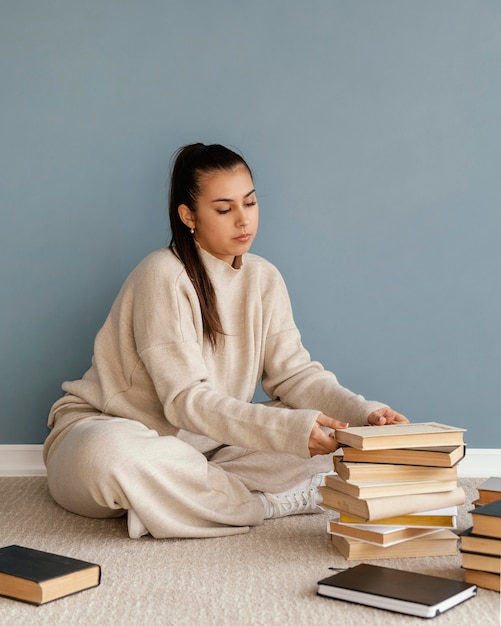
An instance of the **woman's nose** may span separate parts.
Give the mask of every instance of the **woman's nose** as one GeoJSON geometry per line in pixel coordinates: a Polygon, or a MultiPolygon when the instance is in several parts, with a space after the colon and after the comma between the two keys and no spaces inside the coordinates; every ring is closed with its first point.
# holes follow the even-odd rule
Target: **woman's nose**
{"type": "Polygon", "coordinates": [[[249,218],[244,208],[241,208],[238,214],[237,219],[237,224],[239,227],[247,225],[249,222],[249,218]]]}

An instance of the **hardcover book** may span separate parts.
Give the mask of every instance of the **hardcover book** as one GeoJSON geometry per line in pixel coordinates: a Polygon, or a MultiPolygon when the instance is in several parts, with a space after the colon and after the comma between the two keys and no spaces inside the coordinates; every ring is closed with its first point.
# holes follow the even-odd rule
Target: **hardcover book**
{"type": "Polygon", "coordinates": [[[351,447],[342,448],[343,458],[344,461],[373,463],[408,465],[416,466],[453,467],[465,456],[465,445],[459,445],[457,446],[439,446],[415,448],[395,448],[380,450],[361,450],[351,447]]]}
{"type": "Polygon", "coordinates": [[[364,499],[340,492],[325,486],[319,487],[323,501],[322,506],[350,515],[364,521],[373,521],[442,507],[462,505],[465,501],[465,494],[462,488],[458,486],[453,490],[444,492],[369,498],[364,499]]]}
{"type": "Polygon", "coordinates": [[[501,499],[501,477],[493,477],[495,476],[489,478],[478,486],[479,500],[482,505],[501,499]]]}
{"type": "Polygon", "coordinates": [[[442,508],[425,511],[376,520],[368,522],[363,522],[359,519],[343,513],[340,514],[340,522],[344,523],[359,524],[363,523],[367,524],[400,525],[417,528],[424,527],[447,528],[456,528],[457,524],[457,516],[458,510],[457,506],[442,508]]]}
{"type": "Polygon", "coordinates": [[[490,537],[501,538],[501,500],[497,500],[488,504],[487,504],[474,509],[471,513],[473,524],[473,533],[490,537]]]}
{"type": "Polygon", "coordinates": [[[357,448],[361,450],[366,450],[419,447],[424,446],[455,446],[464,444],[463,435],[466,429],[447,425],[435,422],[394,424],[379,427],[364,426],[358,427],[350,427],[336,431],[336,439],[340,444],[357,448]]]}
{"type": "Polygon", "coordinates": [[[501,557],[501,539],[486,537],[479,535],[474,535],[471,527],[460,534],[461,546],[464,551],[498,556],[501,557]]]}
{"type": "Polygon", "coordinates": [[[424,618],[432,618],[475,596],[477,589],[475,584],[407,571],[367,564],[361,564],[318,581],[318,594],[328,597],[424,618]]]}
{"type": "Polygon", "coordinates": [[[456,534],[448,530],[438,530],[420,538],[416,538],[389,546],[380,546],[348,537],[331,534],[331,542],[347,560],[360,560],[417,557],[430,556],[453,556],[457,554],[458,538],[456,534]]]}
{"type": "Polygon", "coordinates": [[[325,480],[326,486],[337,491],[351,495],[360,498],[370,498],[418,494],[434,493],[454,490],[457,486],[457,480],[433,481],[379,482],[349,482],[336,475],[326,475],[325,480]]]}
{"type": "Polygon", "coordinates": [[[100,584],[101,569],[99,565],[77,559],[15,545],[0,548],[0,595],[38,605],[96,586],[100,584]]]}
{"type": "Polygon", "coordinates": [[[404,465],[388,463],[378,463],[350,462],[342,460],[340,457],[334,456],[334,468],[338,475],[345,480],[351,482],[375,481],[382,482],[393,482],[426,481],[432,480],[436,481],[457,480],[457,467],[439,467],[415,465],[404,465]]]}
{"type": "Polygon", "coordinates": [[[328,533],[341,536],[348,537],[376,545],[383,546],[389,546],[420,537],[436,532],[435,528],[411,528],[404,526],[376,525],[364,524],[365,525],[351,524],[343,524],[331,519],[327,526],[328,533]]]}
{"type": "Polygon", "coordinates": [[[473,553],[462,551],[462,566],[466,569],[479,570],[492,573],[501,574],[501,558],[498,556],[489,555],[473,553]]]}
{"type": "Polygon", "coordinates": [[[469,583],[475,584],[480,587],[499,592],[501,591],[500,575],[494,573],[477,570],[464,569],[465,577],[465,581],[469,583]]]}

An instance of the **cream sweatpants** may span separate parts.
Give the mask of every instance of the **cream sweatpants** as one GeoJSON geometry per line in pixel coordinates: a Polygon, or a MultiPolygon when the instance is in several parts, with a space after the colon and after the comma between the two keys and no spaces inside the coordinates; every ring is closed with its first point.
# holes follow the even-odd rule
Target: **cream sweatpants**
{"type": "Polygon", "coordinates": [[[317,473],[332,470],[332,456],[303,459],[292,455],[254,451],[232,446],[223,447],[212,454],[203,454],[190,444],[176,437],[159,435],[139,422],[120,418],[84,420],[72,428],[47,458],[47,472],[49,489],[55,501],[65,509],[84,516],[100,518],[120,516],[132,508],[153,537],[214,537],[248,532],[250,526],[262,524],[264,515],[263,506],[256,492],[281,492],[317,473]]]}

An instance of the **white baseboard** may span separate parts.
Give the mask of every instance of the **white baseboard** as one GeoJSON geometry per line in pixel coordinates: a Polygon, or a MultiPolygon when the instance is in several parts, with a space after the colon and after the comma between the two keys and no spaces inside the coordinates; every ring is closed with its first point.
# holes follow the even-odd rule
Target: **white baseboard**
{"type": "Polygon", "coordinates": [[[43,462],[42,453],[42,444],[26,444],[14,445],[2,444],[0,447],[0,476],[42,476],[46,475],[46,469],[43,462]]]}
{"type": "MultiPolygon", "coordinates": [[[[46,472],[42,457],[42,444],[25,444],[17,445],[0,444],[0,476],[45,476],[46,472]]],[[[487,477],[501,474],[501,449],[481,449],[468,449],[465,458],[458,464],[458,476],[463,477],[487,477]]]]}
{"type": "Polygon", "coordinates": [[[476,477],[480,478],[484,477],[497,476],[501,475],[501,449],[471,449],[467,448],[466,455],[461,461],[458,466],[458,476],[466,478],[472,477],[476,477]]]}

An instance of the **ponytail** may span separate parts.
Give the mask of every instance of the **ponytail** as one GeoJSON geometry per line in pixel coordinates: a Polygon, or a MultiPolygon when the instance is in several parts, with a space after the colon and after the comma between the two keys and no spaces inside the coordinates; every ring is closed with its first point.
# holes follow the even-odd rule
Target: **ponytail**
{"type": "Polygon", "coordinates": [[[196,212],[197,199],[201,192],[200,179],[203,174],[220,170],[229,171],[240,165],[244,165],[252,176],[250,169],[243,158],[231,150],[219,144],[207,145],[196,143],[180,148],[176,154],[172,170],[169,199],[169,216],[172,235],[169,246],[183,264],[197,294],[200,303],[204,335],[215,350],[220,335],[224,335],[218,311],[216,293],[196,247],[194,238],[179,216],[178,207],[182,204],[187,205],[192,212],[196,212]]]}

